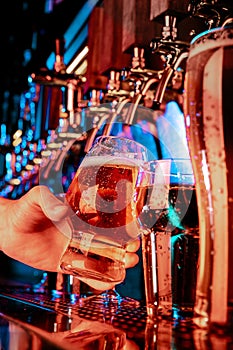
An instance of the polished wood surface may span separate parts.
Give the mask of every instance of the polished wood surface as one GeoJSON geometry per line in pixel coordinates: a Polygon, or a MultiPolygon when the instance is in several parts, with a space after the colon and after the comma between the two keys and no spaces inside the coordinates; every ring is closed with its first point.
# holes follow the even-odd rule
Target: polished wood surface
{"type": "Polygon", "coordinates": [[[189,1],[187,0],[178,0],[180,1],[172,0],[159,0],[161,1],[155,0],[151,0],[150,7],[150,20],[156,19],[157,16],[160,16],[167,12],[169,13],[173,13],[177,12],[185,14],[184,13],[188,14],[187,13],[187,12],[189,1]]]}
{"type": "Polygon", "coordinates": [[[117,2],[114,0],[104,0],[104,12],[103,35],[104,39],[102,43],[102,55],[101,59],[100,70],[103,74],[107,73],[111,70],[116,70],[120,71],[122,68],[127,67],[131,65],[131,55],[123,52],[122,47],[122,39],[123,31],[122,33],[123,17],[123,0],[118,0],[117,2]]]}
{"type": "Polygon", "coordinates": [[[88,58],[88,65],[86,74],[87,82],[85,86],[85,90],[87,91],[90,89],[105,89],[107,84],[107,77],[100,74],[101,68],[100,70],[101,64],[102,56],[102,48],[105,38],[103,34],[104,9],[101,7],[95,7],[90,16],[88,24],[88,45],[89,49],[88,58]]]}
{"type": "Polygon", "coordinates": [[[148,46],[151,40],[158,32],[158,28],[156,23],[150,20],[150,2],[142,0],[123,0],[123,23],[122,31],[123,29],[122,46],[122,51],[125,52],[129,51],[132,47],[137,46],[143,47],[148,46]]]}

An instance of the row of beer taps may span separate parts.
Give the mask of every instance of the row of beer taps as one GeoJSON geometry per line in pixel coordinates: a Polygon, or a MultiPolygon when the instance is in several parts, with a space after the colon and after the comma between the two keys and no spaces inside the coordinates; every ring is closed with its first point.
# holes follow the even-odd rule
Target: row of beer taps
{"type": "MultiPolygon", "coordinates": [[[[164,63],[164,69],[156,70],[147,69],[146,67],[143,48],[134,47],[131,68],[121,72],[115,71],[111,71],[107,88],[103,101],[111,101],[111,103],[102,103],[97,99],[91,100],[89,105],[84,112],[87,116],[91,116],[92,124],[89,130],[83,130],[81,140],[85,142],[84,151],[84,155],[89,151],[97,135],[101,131],[101,136],[106,136],[110,135],[114,124],[121,114],[124,108],[126,112],[122,121],[127,125],[131,125],[136,123],[135,116],[138,107],[153,84],[157,86],[154,100],[158,109],[162,101],[165,91],[170,80],[182,61],[188,54],[188,44],[176,40],[177,36],[176,21],[173,16],[165,15],[165,23],[162,33],[162,38],[151,43],[151,47],[153,52],[160,56],[164,63]]],[[[57,170],[64,160],[67,147],[63,147],[63,152],[62,150],[59,162],[56,156],[53,161],[57,170]]],[[[97,95],[94,89],[91,93],[97,95]]],[[[47,170],[46,177],[50,176],[47,170]]],[[[66,137],[70,134],[66,132],[66,137]]],[[[58,141],[60,136],[58,132],[58,141]]],[[[77,136],[73,142],[77,140],[77,136]]]]}
{"type": "MultiPolygon", "coordinates": [[[[132,60],[132,66],[127,77],[130,82],[134,81],[134,93],[130,98],[126,94],[123,99],[118,99],[117,107],[114,106],[112,115],[106,127],[103,132],[103,135],[109,135],[111,131],[111,127],[114,122],[116,117],[124,107],[126,103],[130,102],[128,109],[127,115],[124,122],[129,125],[134,122],[135,112],[142,99],[153,84],[156,85],[154,100],[155,105],[159,108],[163,100],[165,92],[170,82],[175,86],[177,82],[177,72],[183,62],[187,59],[189,51],[190,43],[178,40],[177,25],[177,17],[165,13],[161,37],[153,39],[150,44],[151,51],[155,54],[159,55],[164,64],[163,70],[149,70],[145,68],[145,60],[143,55],[144,49],[134,48],[134,56],[132,60]]],[[[232,22],[232,16],[233,6],[230,1],[208,0],[202,1],[194,0],[190,0],[187,11],[188,15],[194,17],[204,18],[207,30],[232,22]]],[[[115,86],[120,86],[119,81],[115,86]]],[[[117,95],[118,90],[114,91],[117,95]]],[[[114,94],[113,90],[110,94],[114,94]]],[[[180,80],[180,75],[178,79],[180,80]]]]}
{"type": "MultiPolygon", "coordinates": [[[[83,99],[83,86],[86,80],[85,76],[67,73],[63,58],[64,54],[64,40],[56,39],[55,60],[53,71],[42,70],[38,73],[32,73],[29,78],[32,87],[39,86],[39,90],[45,87],[52,89],[56,87],[59,91],[61,102],[56,130],[49,130],[48,125],[41,125],[41,123],[48,124],[48,121],[42,121],[42,118],[34,118],[36,124],[32,127],[34,134],[38,129],[38,119],[40,129],[47,134],[45,142],[40,141],[45,137],[40,136],[36,141],[42,143],[43,146],[33,160],[40,164],[40,175],[44,180],[51,178],[50,173],[59,173],[67,157],[67,153],[72,147],[80,152],[80,158],[89,151],[97,135],[110,135],[114,124],[120,115],[123,124],[132,125],[137,122],[135,118],[138,106],[142,103],[147,93],[152,86],[155,91],[153,99],[153,108],[159,110],[164,98],[164,94],[169,86],[172,90],[177,84],[181,87],[185,72],[181,70],[181,79],[179,69],[188,56],[190,43],[178,39],[177,19],[176,15],[164,14],[164,21],[160,37],[152,39],[150,45],[151,52],[160,58],[163,68],[158,70],[147,69],[143,47],[134,47],[131,65],[129,69],[122,68],[122,72],[111,70],[105,93],[94,89],[90,91],[92,95],[89,101],[83,99]],[[123,117],[122,110],[126,111],[123,117]]],[[[229,0],[208,0],[202,1],[190,0],[187,10],[187,16],[203,18],[208,29],[227,24],[231,21],[231,15],[233,11],[233,6],[229,0]]],[[[34,105],[35,113],[40,114],[38,98],[34,105]]],[[[13,179],[18,176],[17,172],[11,175],[13,179]]]]}

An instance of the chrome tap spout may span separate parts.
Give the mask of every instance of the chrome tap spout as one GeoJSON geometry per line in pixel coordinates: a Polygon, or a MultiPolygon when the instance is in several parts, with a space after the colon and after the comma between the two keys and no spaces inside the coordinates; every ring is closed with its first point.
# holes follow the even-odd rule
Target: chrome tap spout
{"type": "Polygon", "coordinates": [[[189,3],[188,8],[188,12],[191,16],[196,17],[198,17],[204,19],[208,27],[208,29],[216,28],[222,25],[228,18],[232,17],[233,11],[233,4],[226,0],[190,0],[189,3]]]}
{"type": "Polygon", "coordinates": [[[136,95],[134,100],[129,107],[125,121],[126,124],[131,125],[133,124],[135,116],[136,111],[138,106],[140,102],[142,97],[146,95],[146,93],[153,84],[158,82],[158,80],[157,76],[155,77],[153,77],[146,82],[142,87],[140,93],[136,95]]]}
{"type": "Polygon", "coordinates": [[[176,41],[177,33],[177,29],[174,27],[176,22],[172,16],[165,16],[165,26],[163,27],[162,36],[159,40],[159,38],[152,40],[150,45],[152,49],[152,52],[160,56],[162,60],[165,64],[165,68],[156,90],[154,103],[155,102],[158,106],[162,103],[165,91],[174,73],[180,66],[183,60],[187,59],[189,50],[189,43],[177,40],[176,41]]]}
{"type": "Polygon", "coordinates": [[[88,153],[88,152],[92,146],[98,132],[104,124],[108,119],[111,112],[108,108],[99,106],[101,107],[95,107],[95,113],[99,113],[98,114],[100,117],[98,121],[93,127],[87,134],[86,142],[85,145],[84,149],[84,153],[88,153]]]}
{"type": "Polygon", "coordinates": [[[111,118],[110,118],[109,122],[105,125],[102,135],[105,136],[109,136],[111,133],[112,128],[114,123],[116,120],[117,116],[121,113],[122,109],[126,106],[126,104],[131,102],[131,99],[128,98],[120,102],[118,102],[118,107],[113,109],[111,118]]]}
{"type": "Polygon", "coordinates": [[[187,58],[188,56],[188,51],[185,51],[180,54],[173,65],[171,67],[170,65],[165,68],[161,79],[160,80],[156,90],[155,97],[155,102],[159,105],[162,103],[165,91],[170,80],[176,69],[178,69],[183,60],[187,58]]]}

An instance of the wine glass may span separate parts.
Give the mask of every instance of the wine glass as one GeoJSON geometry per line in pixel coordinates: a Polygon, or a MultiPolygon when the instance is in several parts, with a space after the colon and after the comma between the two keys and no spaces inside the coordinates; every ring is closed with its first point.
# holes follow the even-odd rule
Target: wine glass
{"type": "MultiPolygon", "coordinates": [[[[81,163],[66,193],[66,199],[75,214],[70,218],[73,232],[70,243],[61,260],[61,269],[66,273],[82,278],[86,278],[96,281],[115,283],[121,283],[125,277],[125,257],[127,244],[137,238],[140,234],[138,219],[143,204],[142,191],[143,173],[143,166],[148,160],[148,151],[144,146],[132,140],[115,136],[100,136],[95,142],[81,163]]],[[[95,296],[85,298],[86,301],[110,303],[132,302],[135,306],[138,302],[130,298],[121,298],[115,290],[110,290],[95,296]]],[[[80,302],[85,301],[83,297],[80,302]]]]}

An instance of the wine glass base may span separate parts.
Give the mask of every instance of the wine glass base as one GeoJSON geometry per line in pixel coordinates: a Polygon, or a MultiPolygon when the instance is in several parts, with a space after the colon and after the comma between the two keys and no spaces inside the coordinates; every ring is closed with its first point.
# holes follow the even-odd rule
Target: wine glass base
{"type": "Polygon", "coordinates": [[[110,306],[120,306],[118,305],[125,306],[137,307],[141,306],[139,301],[129,297],[122,296],[114,289],[110,289],[112,290],[108,290],[96,295],[95,293],[94,295],[87,297],[83,297],[79,299],[79,304],[80,306],[85,305],[88,303],[95,304],[96,306],[101,305],[99,306],[104,305],[105,307],[110,306]]]}

